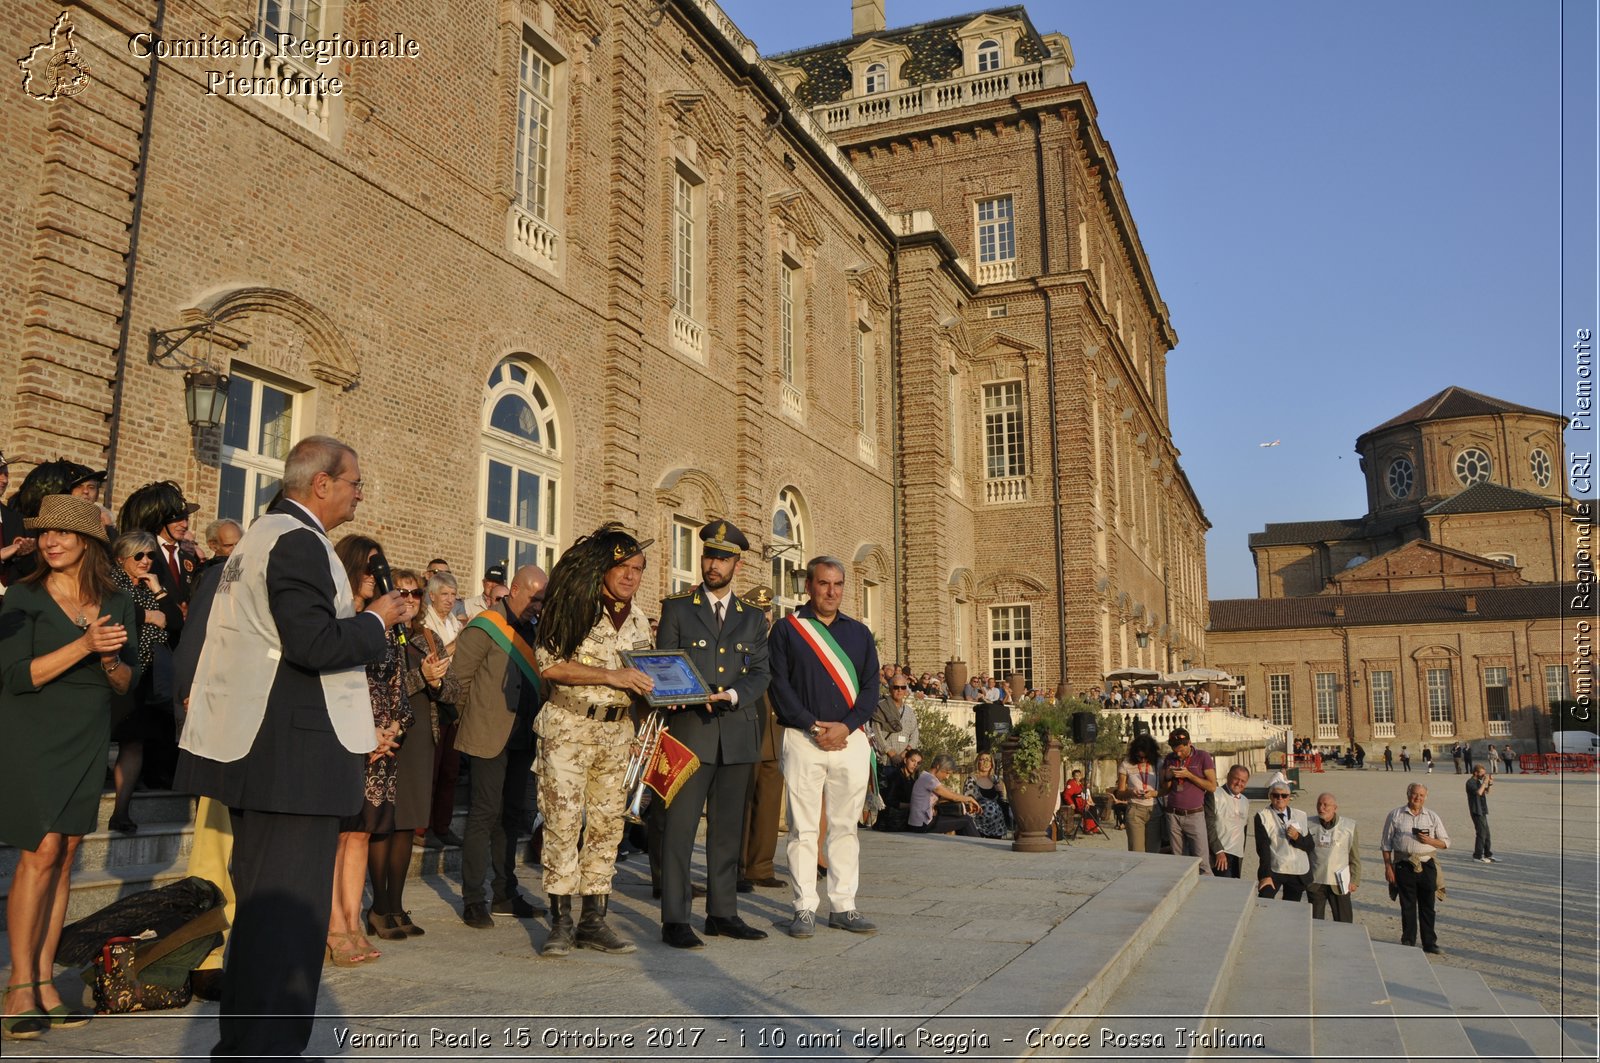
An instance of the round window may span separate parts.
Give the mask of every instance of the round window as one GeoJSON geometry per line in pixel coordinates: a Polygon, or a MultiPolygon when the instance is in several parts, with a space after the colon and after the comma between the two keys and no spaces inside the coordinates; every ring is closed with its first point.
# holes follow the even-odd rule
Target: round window
{"type": "Polygon", "coordinates": [[[1390,494],[1397,499],[1404,499],[1408,497],[1414,485],[1414,467],[1409,459],[1402,457],[1394,460],[1389,467],[1387,474],[1387,484],[1390,494]]]}
{"type": "Polygon", "coordinates": [[[1549,456],[1543,449],[1534,449],[1530,456],[1530,467],[1535,482],[1541,487],[1548,487],[1552,477],[1552,464],[1549,456]]]}
{"type": "Polygon", "coordinates": [[[1490,456],[1480,448],[1467,448],[1457,454],[1454,465],[1455,476],[1463,486],[1470,486],[1489,480],[1492,468],[1490,456]]]}

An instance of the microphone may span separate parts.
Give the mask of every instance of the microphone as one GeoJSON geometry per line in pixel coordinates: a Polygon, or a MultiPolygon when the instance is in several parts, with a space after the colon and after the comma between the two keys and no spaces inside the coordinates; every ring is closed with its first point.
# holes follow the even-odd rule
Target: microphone
{"type": "MultiPolygon", "coordinates": [[[[376,595],[381,596],[390,593],[394,588],[390,567],[383,553],[379,549],[368,562],[368,572],[373,577],[376,595]]],[[[391,629],[398,645],[405,648],[407,640],[403,626],[396,623],[391,629]]]]}

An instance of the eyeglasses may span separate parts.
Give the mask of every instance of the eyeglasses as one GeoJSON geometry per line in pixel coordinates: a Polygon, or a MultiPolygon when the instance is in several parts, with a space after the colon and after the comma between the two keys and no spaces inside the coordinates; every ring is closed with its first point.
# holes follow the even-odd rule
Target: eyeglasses
{"type": "Polygon", "coordinates": [[[1291,795],[1284,793],[1271,793],[1268,798],[1274,800],[1279,799],[1288,800],[1291,795]]]}
{"type": "Polygon", "coordinates": [[[353,480],[337,476],[330,476],[330,479],[350,484],[359,493],[364,491],[364,479],[356,479],[353,480]]]}
{"type": "Polygon", "coordinates": [[[149,560],[153,561],[159,557],[159,552],[155,551],[139,551],[127,556],[137,561],[149,560]]]}
{"type": "Polygon", "coordinates": [[[425,595],[425,591],[421,589],[400,589],[399,593],[404,597],[421,601],[425,595]]]}
{"type": "Polygon", "coordinates": [[[891,684],[891,690],[909,690],[909,686],[904,684],[891,684]]]}

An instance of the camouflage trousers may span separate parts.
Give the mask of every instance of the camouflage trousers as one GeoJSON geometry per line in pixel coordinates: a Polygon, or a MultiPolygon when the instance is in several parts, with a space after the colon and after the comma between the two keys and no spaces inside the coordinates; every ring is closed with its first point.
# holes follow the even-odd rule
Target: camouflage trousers
{"type": "Polygon", "coordinates": [[[548,705],[538,716],[535,727],[540,737],[537,771],[539,807],[545,819],[543,855],[545,892],[552,895],[610,894],[618,846],[625,826],[624,779],[634,727],[628,718],[612,722],[593,721],[548,705]],[[579,850],[580,832],[584,846],[579,850]]]}

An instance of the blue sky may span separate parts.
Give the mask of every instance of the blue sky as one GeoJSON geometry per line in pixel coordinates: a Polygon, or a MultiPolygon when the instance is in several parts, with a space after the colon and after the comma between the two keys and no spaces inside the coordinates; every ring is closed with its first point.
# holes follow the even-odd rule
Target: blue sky
{"type": "MultiPolygon", "coordinates": [[[[1098,0],[1092,3],[1041,0],[1026,5],[1038,30],[1068,34],[1076,56],[1075,78],[1089,85],[1157,282],[1181,341],[1169,357],[1170,414],[1183,465],[1213,526],[1207,546],[1211,598],[1254,596],[1254,570],[1245,537],[1270,522],[1356,517],[1367,507],[1353,443],[1359,434],[1452,384],[1550,411],[1570,409],[1573,328],[1595,325],[1594,5],[1568,0],[1348,0],[1315,4],[1264,0],[1098,0]]],[[[721,0],[726,11],[766,55],[850,36],[850,0],[803,4],[721,0]]],[[[890,27],[985,9],[985,5],[931,0],[886,0],[890,27]]],[[[1593,451],[1592,433],[1568,435],[1573,449],[1593,451]]]]}

